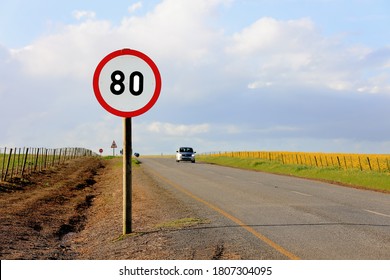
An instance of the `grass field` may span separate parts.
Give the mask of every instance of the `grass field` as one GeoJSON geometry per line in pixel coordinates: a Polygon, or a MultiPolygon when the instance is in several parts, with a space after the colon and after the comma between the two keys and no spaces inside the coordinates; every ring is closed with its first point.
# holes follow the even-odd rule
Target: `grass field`
{"type": "Polygon", "coordinates": [[[226,166],[273,173],[313,179],[336,183],[348,186],[373,190],[390,193],[390,172],[366,171],[362,171],[358,169],[350,169],[346,170],[335,167],[319,167],[294,164],[284,164],[278,161],[244,157],[245,158],[236,157],[216,156],[198,155],[196,160],[204,162],[226,166]]]}

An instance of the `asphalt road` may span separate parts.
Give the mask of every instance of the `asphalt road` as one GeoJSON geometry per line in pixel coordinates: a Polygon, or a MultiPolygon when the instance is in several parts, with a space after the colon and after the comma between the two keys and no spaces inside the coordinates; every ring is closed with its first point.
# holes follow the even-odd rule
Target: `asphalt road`
{"type": "Polygon", "coordinates": [[[143,167],[166,185],[174,192],[181,194],[182,199],[201,206],[207,211],[235,225],[274,253],[267,258],[284,259],[330,259],[334,260],[345,259],[390,259],[390,195],[386,194],[344,187],[326,183],[286,176],[282,176],[199,163],[176,163],[174,159],[156,158],[142,158],[143,167]]]}

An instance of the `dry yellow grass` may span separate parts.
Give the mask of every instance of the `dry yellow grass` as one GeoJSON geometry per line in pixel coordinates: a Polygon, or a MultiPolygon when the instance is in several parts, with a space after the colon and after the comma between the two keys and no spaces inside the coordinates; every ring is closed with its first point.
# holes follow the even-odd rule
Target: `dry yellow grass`
{"type": "Polygon", "coordinates": [[[251,151],[240,151],[238,152],[223,152],[208,154],[211,156],[218,156],[246,158],[256,158],[268,160],[278,161],[284,164],[293,164],[310,166],[321,167],[335,167],[346,170],[350,169],[354,169],[370,171],[390,172],[390,154],[358,154],[336,153],[319,153],[297,152],[279,152],[275,151],[273,152],[251,151]]]}

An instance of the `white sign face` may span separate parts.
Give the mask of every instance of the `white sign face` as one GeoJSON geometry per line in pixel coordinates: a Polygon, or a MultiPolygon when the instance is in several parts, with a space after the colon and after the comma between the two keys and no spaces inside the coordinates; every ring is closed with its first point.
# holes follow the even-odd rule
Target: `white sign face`
{"type": "Polygon", "coordinates": [[[139,115],[150,109],[158,99],[161,88],[161,79],[160,74],[156,66],[152,60],[144,54],[134,50],[125,49],[111,53],[102,60],[96,68],[93,81],[93,85],[96,97],[100,103],[105,109],[113,114],[124,117],[131,117],[139,115]]]}

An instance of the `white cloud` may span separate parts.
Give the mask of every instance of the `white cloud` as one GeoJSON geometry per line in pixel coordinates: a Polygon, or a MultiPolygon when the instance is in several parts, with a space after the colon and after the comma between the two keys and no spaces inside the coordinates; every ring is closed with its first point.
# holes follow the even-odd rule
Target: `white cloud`
{"type": "Polygon", "coordinates": [[[232,44],[226,48],[228,52],[248,56],[256,55],[260,52],[271,53],[289,52],[300,51],[302,48],[302,44],[305,40],[308,45],[315,43],[313,39],[318,38],[318,33],[313,22],[307,18],[285,21],[279,21],[273,18],[267,17],[258,20],[251,25],[245,28],[232,36],[232,44]]]}
{"type": "Polygon", "coordinates": [[[230,43],[226,47],[226,51],[232,58],[230,67],[235,69],[238,76],[244,72],[248,80],[247,84],[249,89],[254,89],[275,86],[287,87],[294,86],[308,86],[320,89],[327,88],[338,91],[372,92],[389,94],[389,83],[378,77],[366,77],[365,72],[380,68],[385,69],[389,62],[389,51],[385,49],[378,53],[378,52],[367,47],[358,46],[346,47],[338,37],[324,37],[316,27],[313,21],[307,18],[283,21],[268,17],[259,19],[251,25],[236,33],[231,38],[230,43]]]}
{"type": "Polygon", "coordinates": [[[257,81],[253,82],[249,84],[248,83],[248,88],[250,89],[254,89],[266,87],[271,87],[273,84],[273,82],[261,81],[257,81]]]}
{"type": "Polygon", "coordinates": [[[178,124],[168,123],[154,122],[149,125],[148,124],[147,130],[154,133],[163,135],[174,136],[192,136],[206,133],[210,131],[210,125],[208,124],[200,124],[190,125],[178,124]]]}
{"type": "Polygon", "coordinates": [[[46,36],[39,39],[26,48],[13,51],[13,58],[19,62],[26,74],[35,77],[42,77],[47,79],[50,77],[67,77],[71,76],[80,79],[85,79],[89,78],[97,64],[99,57],[108,49],[107,45],[110,44],[106,40],[112,37],[110,27],[110,23],[106,21],[89,21],[76,25],[70,25],[66,27],[59,33],[46,36]]]}
{"type": "Polygon", "coordinates": [[[96,17],[96,13],[92,11],[86,11],[76,10],[72,12],[73,17],[77,19],[78,20],[80,20],[84,18],[89,19],[94,19],[96,17]]]}
{"type": "MultiPolygon", "coordinates": [[[[164,63],[174,71],[195,66],[207,65],[213,60],[215,48],[213,44],[219,44],[220,33],[208,25],[210,15],[220,2],[227,2],[222,0],[189,2],[173,0],[163,1],[151,12],[143,16],[134,16],[124,17],[119,25],[112,25],[109,21],[92,19],[77,24],[67,25],[57,33],[42,37],[33,42],[29,48],[24,48],[14,51],[14,57],[21,62],[25,71],[30,75],[46,77],[51,76],[61,76],[65,75],[86,78],[90,75],[92,70],[103,56],[114,50],[122,48],[129,48],[141,50],[157,60],[158,64],[164,63]]],[[[93,14],[91,12],[77,11],[73,14],[79,19],[93,14]]]]}
{"type": "Polygon", "coordinates": [[[132,13],[141,8],[142,8],[142,2],[139,2],[135,3],[130,6],[129,7],[128,9],[129,13],[132,13]]]}

